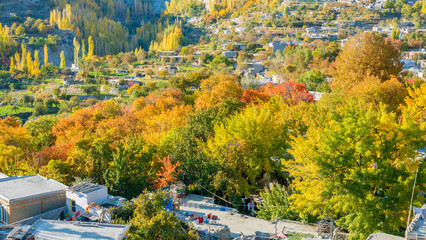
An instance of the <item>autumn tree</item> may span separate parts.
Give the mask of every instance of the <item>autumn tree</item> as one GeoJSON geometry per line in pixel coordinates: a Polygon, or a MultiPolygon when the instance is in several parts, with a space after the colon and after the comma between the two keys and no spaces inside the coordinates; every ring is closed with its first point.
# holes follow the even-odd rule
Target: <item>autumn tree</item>
{"type": "Polygon", "coordinates": [[[418,126],[409,119],[400,122],[394,114],[387,113],[384,108],[376,108],[363,106],[355,101],[351,101],[325,113],[325,117],[321,124],[314,124],[308,130],[305,136],[299,136],[294,141],[290,152],[295,159],[286,166],[294,179],[292,186],[294,193],[290,198],[294,208],[303,219],[311,214],[323,218],[336,218],[338,225],[350,231],[349,239],[363,239],[375,231],[394,232],[398,231],[405,226],[408,205],[411,195],[411,187],[413,183],[414,171],[419,163],[415,149],[425,144],[417,141],[422,134],[418,126]]]}
{"type": "Polygon", "coordinates": [[[80,44],[77,39],[78,38],[74,38],[73,42],[74,48],[74,64],[78,64],[80,49],[80,44]]]}
{"type": "Polygon", "coordinates": [[[212,107],[218,105],[223,101],[227,99],[239,99],[242,93],[242,89],[240,85],[236,82],[234,80],[232,76],[222,75],[215,75],[217,76],[212,76],[208,79],[204,80],[201,85],[201,89],[202,93],[195,101],[195,105],[197,109],[203,108],[207,108],[212,107]]]}
{"type": "Polygon", "coordinates": [[[365,32],[355,36],[345,43],[345,46],[335,61],[335,71],[332,73],[334,78],[331,85],[333,89],[349,90],[355,86],[365,78],[370,75],[378,78],[382,82],[389,80],[391,76],[398,77],[402,69],[402,64],[399,59],[399,51],[393,47],[391,43],[378,34],[369,32],[365,32]]]}
{"type": "Polygon", "coordinates": [[[91,60],[93,55],[94,55],[94,42],[91,35],[90,37],[89,35],[88,42],[88,50],[87,57],[90,61],[91,60]]]}
{"type": "Polygon", "coordinates": [[[216,125],[214,129],[215,135],[208,143],[209,152],[224,168],[216,174],[214,184],[218,190],[223,190],[225,194],[229,196],[236,195],[246,195],[257,189],[257,185],[262,177],[269,176],[281,168],[281,164],[279,160],[280,156],[284,153],[288,143],[286,127],[279,122],[272,106],[265,105],[259,108],[256,106],[249,106],[242,112],[229,118],[222,124],[216,125]]]}
{"type": "Polygon", "coordinates": [[[269,83],[262,87],[260,90],[267,93],[271,94],[278,95],[283,99],[290,105],[298,104],[299,103],[303,101],[308,102],[312,102],[314,101],[313,96],[307,90],[305,85],[301,83],[297,83],[289,81],[286,81],[286,82],[279,84],[275,86],[274,87],[272,83],[269,83]]]}
{"type": "Polygon", "coordinates": [[[48,49],[46,43],[44,46],[44,65],[47,66],[48,64],[48,49]]]}
{"type": "Polygon", "coordinates": [[[61,51],[60,56],[60,68],[64,69],[66,66],[65,54],[64,51],[61,51]]]}
{"type": "Polygon", "coordinates": [[[30,138],[25,128],[23,128],[21,122],[16,119],[9,117],[0,120],[0,172],[10,176],[21,174],[26,174],[20,170],[20,163],[24,161],[24,155],[30,151],[31,151],[30,138]]]}
{"type": "Polygon", "coordinates": [[[33,72],[34,76],[39,77],[41,73],[40,68],[39,53],[38,50],[34,50],[34,57],[33,68],[33,72]]]}
{"type": "Polygon", "coordinates": [[[173,183],[177,180],[177,176],[179,175],[180,171],[181,170],[177,168],[181,165],[180,164],[179,162],[173,163],[169,156],[163,158],[157,157],[159,161],[159,162],[162,166],[161,165],[161,170],[157,173],[157,177],[155,185],[152,187],[155,189],[165,187],[173,183]]]}

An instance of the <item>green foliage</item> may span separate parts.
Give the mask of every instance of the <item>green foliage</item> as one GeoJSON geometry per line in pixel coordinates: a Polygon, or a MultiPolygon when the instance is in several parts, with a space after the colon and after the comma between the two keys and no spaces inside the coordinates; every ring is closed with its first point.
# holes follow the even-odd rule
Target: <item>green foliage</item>
{"type": "Polygon", "coordinates": [[[393,9],[395,6],[395,4],[393,0],[386,0],[386,1],[383,7],[389,9],[393,9]]]}
{"type": "Polygon", "coordinates": [[[6,115],[10,115],[18,113],[28,112],[32,112],[33,109],[31,108],[25,107],[21,107],[15,108],[12,106],[3,106],[1,107],[0,108],[0,115],[4,116],[6,115]]]}
{"type": "Polygon", "coordinates": [[[256,190],[256,183],[265,173],[270,174],[281,169],[281,163],[275,160],[283,153],[288,143],[286,127],[280,124],[271,106],[266,105],[259,108],[252,106],[247,107],[244,111],[225,120],[224,124],[217,124],[214,129],[215,137],[208,141],[209,153],[225,167],[216,175],[214,184],[216,189],[222,189],[226,195],[246,195],[256,190]]]}
{"type": "Polygon", "coordinates": [[[423,146],[415,141],[423,133],[409,119],[405,119],[403,123],[397,121],[394,114],[385,113],[383,106],[381,109],[366,108],[357,103],[350,101],[325,114],[327,125],[314,125],[308,131],[305,137],[301,136],[297,137],[292,145],[291,153],[295,159],[288,167],[291,174],[295,179],[292,185],[295,191],[291,198],[295,208],[302,217],[311,214],[323,217],[338,218],[337,224],[350,231],[350,239],[365,239],[370,233],[378,231],[391,232],[399,231],[405,224],[404,220],[406,207],[411,195],[411,188],[414,176],[413,170],[419,162],[415,150],[416,146],[423,146]]]}
{"type": "Polygon", "coordinates": [[[100,92],[97,86],[93,85],[89,86],[81,86],[81,90],[87,95],[95,95],[100,93],[100,92]]]}
{"type": "Polygon", "coordinates": [[[24,27],[21,25],[17,27],[15,31],[15,35],[20,36],[24,34],[25,34],[25,27],[24,27]]]}
{"type": "Polygon", "coordinates": [[[36,102],[34,105],[33,116],[38,116],[46,114],[48,110],[46,105],[42,102],[36,102]]]}
{"type": "Polygon", "coordinates": [[[140,139],[132,137],[124,140],[120,143],[117,150],[113,154],[112,161],[104,174],[105,182],[111,193],[119,195],[130,199],[139,195],[144,190],[150,186],[151,179],[153,179],[155,174],[151,165],[151,160],[153,157],[153,148],[150,148],[143,143],[140,139]]]}
{"type": "Polygon", "coordinates": [[[257,213],[259,217],[269,221],[275,220],[278,216],[279,219],[295,219],[298,215],[290,209],[290,202],[288,198],[289,196],[285,187],[278,184],[270,184],[269,189],[265,188],[263,192],[259,193],[263,200],[263,204],[258,206],[259,210],[257,213]]]}
{"type": "Polygon", "coordinates": [[[126,222],[132,224],[131,228],[127,236],[128,239],[149,240],[153,239],[158,240],[162,239],[167,240],[177,239],[186,240],[197,239],[196,232],[190,229],[189,225],[177,219],[173,212],[166,212],[165,207],[167,204],[167,193],[160,190],[152,194],[146,191],[137,197],[132,205],[126,204],[123,207],[112,209],[113,222],[122,223],[128,219],[130,219],[126,222]]]}
{"type": "Polygon", "coordinates": [[[212,65],[216,66],[220,64],[226,64],[224,65],[228,66],[232,65],[232,61],[231,61],[226,57],[221,54],[218,55],[213,59],[211,63],[212,63],[212,65]]]}
{"type": "Polygon", "coordinates": [[[327,92],[330,90],[326,81],[326,76],[322,74],[319,70],[313,70],[306,72],[299,76],[297,80],[297,82],[305,84],[306,88],[311,91],[327,92]]]}
{"type": "Polygon", "coordinates": [[[57,118],[53,116],[43,116],[33,120],[27,121],[24,126],[27,130],[30,135],[31,137],[32,135],[31,142],[32,144],[36,150],[40,151],[45,147],[53,145],[55,139],[53,135],[52,134],[52,129],[57,123],[57,118]]]}

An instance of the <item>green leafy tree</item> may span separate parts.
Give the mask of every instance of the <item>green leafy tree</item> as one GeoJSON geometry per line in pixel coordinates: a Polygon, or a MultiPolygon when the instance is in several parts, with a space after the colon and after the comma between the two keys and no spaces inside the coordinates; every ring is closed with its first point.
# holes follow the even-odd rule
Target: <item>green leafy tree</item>
{"type": "MultiPolygon", "coordinates": [[[[386,113],[383,107],[379,109],[363,106],[352,100],[325,113],[322,123],[311,126],[305,136],[300,136],[295,139],[290,152],[294,157],[294,161],[290,161],[287,166],[294,180],[292,184],[294,192],[290,199],[295,210],[303,218],[310,214],[324,218],[336,218],[338,225],[350,231],[349,239],[364,239],[375,231],[396,232],[403,228],[407,219],[407,210],[410,199],[415,170],[419,163],[415,149],[424,146],[424,142],[418,141],[423,133],[417,124],[410,119],[398,120],[395,115],[386,113]]],[[[424,189],[424,184],[420,190],[424,189]]]]}
{"type": "Polygon", "coordinates": [[[395,7],[395,3],[391,0],[387,0],[384,5],[383,7],[389,9],[393,9],[395,7]]]}
{"type": "Polygon", "coordinates": [[[34,105],[33,116],[38,116],[43,115],[47,113],[47,106],[42,102],[36,102],[34,105]]]}
{"type": "Polygon", "coordinates": [[[183,240],[194,240],[198,238],[195,231],[190,229],[189,225],[177,219],[174,213],[165,211],[165,207],[168,203],[167,198],[168,194],[160,190],[152,194],[146,191],[143,192],[134,202],[134,206],[129,205],[125,205],[125,209],[121,208],[113,210],[113,222],[124,223],[128,219],[127,223],[133,224],[127,236],[129,240],[170,240],[174,239],[183,240]]]}
{"type": "Polygon", "coordinates": [[[21,35],[25,34],[25,27],[24,27],[21,25],[17,27],[15,31],[15,33],[17,36],[21,36],[21,35]]]}
{"type": "Polygon", "coordinates": [[[105,182],[111,193],[119,195],[130,199],[136,197],[144,190],[149,188],[151,180],[155,175],[155,169],[152,167],[151,162],[153,155],[152,148],[147,147],[140,139],[131,137],[122,141],[113,155],[113,159],[108,168],[105,172],[104,175],[105,182]]]}
{"type": "Polygon", "coordinates": [[[269,189],[267,187],[263,192],[259,193],[263,200],[263,204],[258,206],[259,210],[257,213],[259,217],[270,221],[274,220],[278,217],[280,219],[294,219],[298,215],[292,211],[291,212],[290,206],[289,195],[285,187],[279,184],[270,184],[269,189]]]}
{"type": "Polygon", "coordinates": [[[324,91],[328,91],[329,89],[328,85],[326,81],[326,76],[322,74],[319,70],[311,70],[300,75],[298,79],[297,78],[297,82],[305,84],[306,88],[311,91],[318,91],[322,92],[324,91]]]}
{"type": "Polygon", "coordinates": [[[53,126],[55,126],[57,122],[58,121],[56,117],[52,116],[43,116],[33,120],[27,121],[24,126],[25,128],[31,136],[31,142],[34,147],[37,151],[40,151],[45,147],[53,145],[55,139],[53,135],[52,134],[52,130],[53,126]]]}
{"type": "Polygon", "coordinates": [[[215,134],[214,138],[208,141],[209,153],[224,167],[215,177],[215,187],[224,191],[224,194],[230,196],[248,194],[256,190],[258,181],[265,175],[270,175],[280,171],[281,165],[279,158],[283,154],[288,143],[286,127],[280,123],[272,107],[268,105],[265,105],[260,108],[253,106],[247,107],[244,111],[225,120],[224,124],[217,124],[214,129],[215,134]]]}

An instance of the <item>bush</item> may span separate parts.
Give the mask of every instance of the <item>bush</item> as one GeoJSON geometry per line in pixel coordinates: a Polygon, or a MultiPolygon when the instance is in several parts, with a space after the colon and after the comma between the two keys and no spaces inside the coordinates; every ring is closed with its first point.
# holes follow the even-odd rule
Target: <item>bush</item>
{"type": "Polygon", "coordinates": [[[11,75],[9,71],[1,70],[0,71],[0,79],[6,79],[10,77],[11,75]]]}

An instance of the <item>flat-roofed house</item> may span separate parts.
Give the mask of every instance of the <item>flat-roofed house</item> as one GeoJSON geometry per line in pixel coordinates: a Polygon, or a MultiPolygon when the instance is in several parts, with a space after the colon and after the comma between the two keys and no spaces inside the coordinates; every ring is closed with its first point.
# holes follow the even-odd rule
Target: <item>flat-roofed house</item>
{"type": "Polygon", "coordinates": [[[19,177],[8,177],[0,179],[0,221],[6,224],[10,224],[28,218],[56,209],[60,208],[65,206],[65,201],[66,197],[65,194],[66,186],[52,179],[46,178],[39,175],[29,175],[31,176],[19,177]]]}
{"type": "Polygon", "coordinates": [[[66,192],[66,198],[67,212],[72,215],[76,214],[78,212],[84,217],[94,221],[110,222],[110,215],[107,211],[107,208],[113,206],[120,205],[128,200],[124,198],[119,196],[113,196],[108,194],[108,191],[106,186],[91,183],[87,182],[83,182],[68,188],[66,192]]]}

